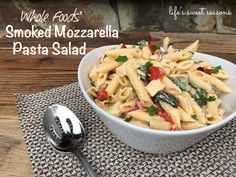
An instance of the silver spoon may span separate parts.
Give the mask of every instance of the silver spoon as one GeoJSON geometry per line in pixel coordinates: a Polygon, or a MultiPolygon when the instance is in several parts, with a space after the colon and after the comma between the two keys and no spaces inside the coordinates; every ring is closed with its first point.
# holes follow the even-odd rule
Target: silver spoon
{"type": "Polygon", "coordinates": [[[78,147],[79,147],[83,144],[85,137],[85,130],[79,119],[77,117],[72,111],[64,106],[55,104],[49,107],[44,114],[43,121],[43,125],[46,136],[49,143],[53,148],[62,153],[71,153],[75,154],[90,177],[97,177],[93,169],[78,147]]]}

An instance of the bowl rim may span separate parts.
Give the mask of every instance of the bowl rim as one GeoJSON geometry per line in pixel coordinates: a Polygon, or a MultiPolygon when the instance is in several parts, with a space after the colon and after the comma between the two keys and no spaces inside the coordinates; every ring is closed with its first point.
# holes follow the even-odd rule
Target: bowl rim
{"type": "MultiPolygon", "coordinates": [[[[157,130],[149,128],[147,128],[135,125],[120,119],[108,112],[99,107],[88,94],[82,83],[82,79],[81,76],[85,74],[80,72],[81,71],[83,66],[87,61],[85,60],[90,57],[88,56],[95,52],[106,48],[111,48],[116,46],[118,45],[105,45],[107,46],[102,46],[94,49],[90,51],[82,58],[78,67],[78,71],[77,74],[80,88],[83,94],[83,95],[89,103],[95,110],[95,111],[100,110],[98,111],[107,118],[121,126],[124,126],[131,129],[144,133],[160,135],[172,136],[187,135],[199,134],[205,132],[207,132],[211,130],[217,129],[223,126],[228,123],[236,117],[236,111],[232,112],[232,113],[225,117],[220,121],[216,123],[205,127],[189,130],[172,131],[168,130],[157,130]]],[[[194,52],[197,54],[204,55],[207,57],[213,57],[221,61],[233,66],[236,70],[236,65],[233,63],[222,58],[215,56],[203,53],[198,52],[194,52]]]]}

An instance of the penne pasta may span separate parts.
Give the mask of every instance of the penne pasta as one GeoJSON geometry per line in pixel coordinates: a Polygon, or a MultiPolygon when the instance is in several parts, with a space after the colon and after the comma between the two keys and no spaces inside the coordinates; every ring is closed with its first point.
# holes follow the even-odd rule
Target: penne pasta
{"type": "Polygon", "coordinates": [[[213,91],[211,84],[209,84],[209,83],[205,81],[205,79],[203,80],[195,75],[193,75],[192,73],[190,74],[189,75],[190,82],[191,82],[197,86],[198,87],[204,89],[208,92],[210,93],[214,93],[214,89],[213,91]]]}
{"type": "Polygon", "coordinates": [[[170,43],[170,41],[169,37],[165,37],[163,40],[163,49],[166,50],[167,50],[170,43]]]}
{"type": "Polygon", "coordinates": [[[116,68],[116,74],[121,77],[125,76],[127,75],[126,68],[127,67],[134,67],[132,68],[137,69],[140,65],[137,60],[133,58],[129,58],[129,60],[116,68]]]}
{"type": "Polygon", "coordinates": [[[178,100],[179,98],[180,106],[187,114],[192,115],[193,114],[193,110],[189,101],[184,95],[177,95],[178,100]]]}
{"type": "Polygon", "coordinates": [[[159,60],[159,55],[157,54],[153,54],[155,55],[152,55],[148,58],[151,60],[155,60],[153,61],[158,60],[159,60]]]}
{"type": "Polygon", "coordinates": [[[221,119],[222,121],[222,117],[219,115],[215,115],[207,114],[206,117],[206,123],[209,124],[214,124],[220,121],[221,119]]]}
{"type": "Polygon", "coordinates": [[[152,54],[151,51],[148,46],[146,46],[142,48],[142,57],[146,59],[149,59],[152,54]]]}
{"type": "Polygon", "coordinates": [[[108,104],[106,104],[106,101],[102,101],[96,100],[96,104],[103,109],[107,111],[110,111],[109,108],[108,104]]]}
{"type": "Polygon", "coordinates": [[[181,125],[182,129],[184,130],[188,130],[200,128],[207,126],[204,124],[202,124],[196,121],[197,122],[182,122],[181,125]]]}
{"type": "Polygon", "coordinates": [[[98,74],[99,74],[96,69],[98,67],[94,66],[89,73],[89,77],[92,81],[96,81],[98,78],[98,74]]]}
{"type": "Polygon", "coordinates": [[[200,60],[200,61],[195,60],[193,65],[190,69],[190,71],[194,71],[198,69],[200,67],[205,67],[209,68],[211,66],[208,62],[200,60]]]}
{"type": "Polygon", "coordinates": [[[87,90],[88,94],[93,98],[98,106],[123,120],[144,128],[148,128],[165,131],[176,130],[188,130],[205,127],[205,126],[216,123],[222,120],[226,111],[221,106],[221,93],[232,93],[231,88],[222,81],[230,78],[230,74],[225,71],[221,66],[212,66],[208,62],[193,58],[194,53],[198,48],[199,42],[198,40],[183,49],[175,49],[169,38],[165,37],[163,41],[163,46],[160,47],[153,42],[148,42],[143,40],[132,46],[123,44],[117,45],[116,47],[106,50],[99,59],[97,66],[92,67],[88,75],[91,81],[91,86],[87,90]]]}
{"type": "Polygon", "coordinates": [[[118,77],[118,79],[119,83],[123,86],[128,86],[130,82],[129,81],[126,77],[127,76],[120,76],[122,77],[118,77]]]}
{"type": "Polygon", "coordinates": [[[219,115],[219,107],[221,103],[221,100],[217,98],[216,99],[216,100],[209,102],[207,102],[207,112],[212,115],[219,115]]]}
{"type": "Polygon", "coordinates": [[[93,97],[96,97],[98,95],[96,94],[97,90],[96,87],[91,87],[88,89],[88,93],[93,97]]]}
{"type": "Polygon", "coordinates": [[[173,53],[169,53],[163,56],[163,60],[172,61],[176,61],[183,58],[183,53],[181,52],[175,52],[173,53]]]}
{"type": "Polygon", "coordinates": [[[199,40],[196,41],[188,46],[184,49],[182,50],[188,52],[190,51],[193,52],[196,52],[198,48],[199,44],[199,40]]]}
{"type": "Polygon", "coordinates": [[[206,123],[205,115],[202,110],[201,108],[194,100],[188,92],[183,92],[183,94],[189,101],[192,107],[194,112],[196,115],[197,120],[201,123],[204,124],[206,123]]]}
{"type": "Polygon", "coordinates": [[[116,74],[112,79],[110,83],[107,87],[106,90],[108,94],[108,95],[112,95],[116,90],[118,88],[120,84],[119,79],[118,81],[118,77],[116,74]]]}
{"type": "Polygon", "coordinates": [[[107,81],[108,75],[108,73],[100,73],[99,72],[98,77],[96,81],[97,85],[99,86],[103,84],[107,81]]]}
{"type": "Polygon", "coordinates": [[[165,87],[165,90],[170,93],[174,95],[178,95],[182,93],[180,92],[182,92],[180,88],[173,83],[168,77],[164,77],[162,81],[162,83],[165,87]]]}
{"type": "Polygon", "coordinates": [[[225,71],[221,70],[219,72],[215,74],[216,73],[212,73],[212,76],[220,79],[227,79],[231,76],[225,71]]]}
{"type": "Polygon", "coordinates": [[[221,91],[225,93],[230,93],[233,91],[229,88],[231,87],[229,87],[220,80],[208,74],[203,73],[205,72],[198,71],[194,71],[193,74],[198,78],[205,81],[206,82],[210,83],[208,84],[212,84],[214,85],[221,91]]]}
{"type": "Polygon", "coordinates": [[[145,87],[149,95],[152,97],[159,91],[163,90],[165,87],[166,86],[162,84],[160,80],[153,80],[145,87]]]}
{"type": "Polygon", "coordinates": [[[132,56],[138,58],[142,57],[142,50],[141,50],[138,48],[121,48],[123,49],[119,49],[109,50],[105,51],[105,55],[109,56],[107,57],[112,57],[114,58],[119,56],[123,56],[124,54],[128,55],[127,54],[132,56]]]}
{"type": "Polygon", "coordinates": [[[177,127],[177,128],[181,129],[180,118],[179,110],[166,103],[161,101],[160,104],[163,109],[170,115],[172,120],[175,124],[177,127]]]}
{"type": "Polygon", "coordinates": [[[126,87],[121,89],[120,90],[117,94],[120,100],[123,101],[127,100],[128,98],[133,96],[132,91],[133,93],[133,89],[130,87],[126,87]]]}
{"type": "Polygon", "coordinates": [[[180,113],[180,117],[182,122],[196,122],[196,120],[190,116],[193,114],[189,114],[180,107],[178,107],[179,113],[180,113]]]}
{"type": "Polygon", "coordinates": [[[146,112],[145,112],[142,110],[136,110],[132,111],[128,113],[127,114],[127,115],[132,117],[138,120],[145,121],[145,122],[149,122],[153,119],[160,120],[160,117],[158,116],[151,116],[146,112]]]}
{"type": "Polygon", "coordinates": [[[186,71],[190,68],[191,68],[194,62],[195,61],[189,60],[185,60],[187,61],[183,61],[177,64],[175,68],[175,71],[186,71]]]}
{"type": "Polygon", "coordinates": [[[131,67],[126,67],[127,75],[131,83],[131,84],[136,92],[137,95],[139,99],[143,105],[148,107],[153,104],[153,103],[145,88],[143,83],[139,78],[135,70],[131,67]]]}
{"type": "Polygon", "coordinates": [[[149,123],[145,122],[146,121],[135,120],[131,120],[130,124],[131,123],[132,124],[146,128],[149,128],[149,123]]]}
{"type": "Polygon", "coordinates": [[[99,65],[96,70],[98,72],[104,72],[102,73],[108,72],[113,70],[122,64],[121,62],[112,61],[110,62],[104,63],[99,65]]]}
{"type": "Polygon", "coordinates": [[[150,122],[150,127],[157,130],[171,130],[171,126],[172,126],[171,122],[166,121],[162,120],[158,120],[152,119],[150,122]]]}
{"type": "Polygon", "coordinates": [[[121,113],[121,111],[120,107],[122,103],[120,102],[122,101],[116,101],[113,105],[109,107],[109,112],[114,115],[119,117],[121,113]]]}
{"type": "Polygon", "coordinates": [[[167,49],[166,51],[169,53],[174,53],[175,51],[175,50],[171,44],[167,49]]]}

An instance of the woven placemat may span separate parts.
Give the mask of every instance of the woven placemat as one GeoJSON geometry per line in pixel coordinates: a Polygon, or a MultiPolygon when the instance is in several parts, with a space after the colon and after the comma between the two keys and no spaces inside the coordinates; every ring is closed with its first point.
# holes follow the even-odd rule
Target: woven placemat
{"type": "Polygon", "coordinates": [[[74,83],[66,86],[35,94],[29,95],[16,94],[16,98],[17,108],[19,115],[21,125],[35,176],[66,176],[70,177],[75,176],[81,177],[86,175],[76,157],[71,155],[61,154],[54,151],[48,143],[43,133],[42,118],[44,111],[51,105],[56,103],[65,105],[73,111],[81,120],[87,132],[87,139],[84,147],[82,150],[94,168],[98,176],[103,177],[128,177],[148,176],[152,177],[157,176],[189,176],[193,177],[208,176],[206,177],[216,176],[227,177],[236,175],[236,119],[223,128],[207,138],[182,152],[165,155],[156,155],[144,153],[135,150],[122,143],[115,137],[111,133],[105,126],[84,98],[79,88],[78,83],[74,83]]]}

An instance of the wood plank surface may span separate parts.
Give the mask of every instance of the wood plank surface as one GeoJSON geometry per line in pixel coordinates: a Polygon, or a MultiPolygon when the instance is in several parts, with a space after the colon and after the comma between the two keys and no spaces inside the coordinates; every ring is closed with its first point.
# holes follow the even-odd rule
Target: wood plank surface
{"type": "MultiPolygon", "coordinates": [[[[33,176],[31,165],[21,131],[15,106],[14,93],[34,93],[71,83],[77,81],[77,68],[82,56],[40,56],[38,55],[34,56],[12,55],[11,47],[12,41],[3,37],[0,42],[0,176],[7,176],[24,177],[33,176]]],[[[181,48],[189,44],[196,39],[200,39],[200,46],[199,51],[224,58],[232,62],[236,63],[236,50],[235,52],[236,41],[235,36],[231,35],[210,34],[204,33],[170,33],[159,32],[155,33],[128,33],[121,34],[119,39],[115,41],[109,40],[88,40],[88,51],[99,46],[123,42],[126,43],[134,43],[142,39],[150,40],[151,38],[158,42],[166,36],[169,36],[177,48],[181,48]]],[[[25,40],[24,43],[29,46],[41,41],[29,40],[25,40]]],[[[62,43],[66,43],[72,39],[62,39],[62,43]]],[[[50,45],[52,41],[45,41],[45,45],[50,45]]],[[[77,45],[81,43],[80,41],[72,40],[77,45]]]]}

